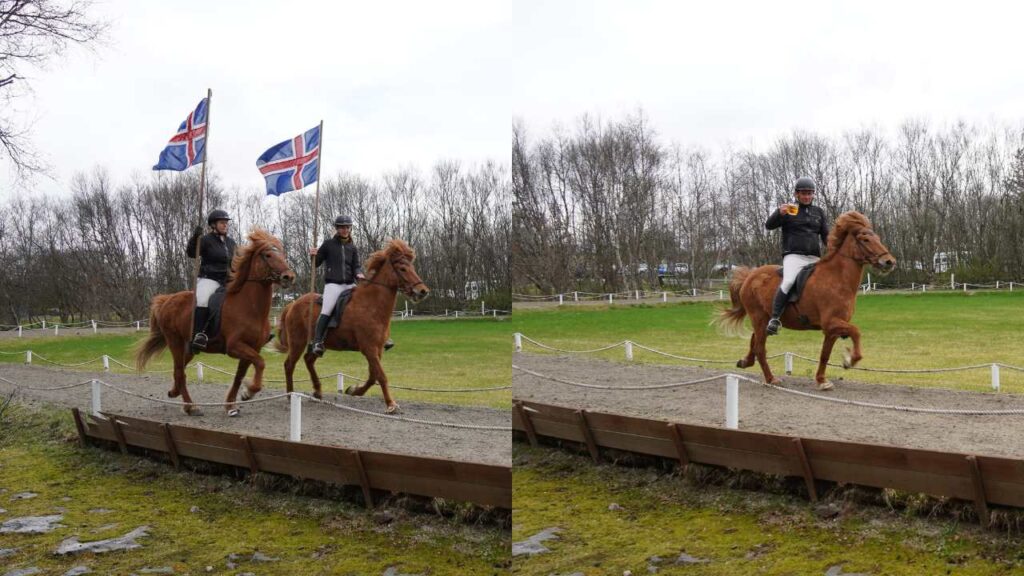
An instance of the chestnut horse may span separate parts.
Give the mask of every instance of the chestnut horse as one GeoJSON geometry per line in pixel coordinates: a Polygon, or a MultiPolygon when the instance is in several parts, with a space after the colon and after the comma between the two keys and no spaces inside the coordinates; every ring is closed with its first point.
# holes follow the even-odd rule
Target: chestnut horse
{"type": "MultiPolygon", "coordinates": [[[[265,363],[259,353],[270,334],[269,317],[274,283],[288,288],[295,279],[295,273],[290,269],[280,240],[263,230],[255,229],[248,235],[249,243],[237,250],[232,262],[232,276],[227,286],[221,311],[220,329],[218,335],[210,340],[205,352],[226,354],[239,360],[234,380],[226,398],[228,416],[237,416],[236,395],[249,366],[255,365],[255,374],[251,387],[247,385],[243,398],[261,390],[265,363]]],[[[150,359],[160,353],[165,347],[170,349],[174,363],[174,383],[167,395],[172,398],[182,395],[185,414],[201,414],[201,410],[193,404],[186,385],[185,368],[194,356],[189,345],[192,337],[191,313],[195,302],[192,290],[156,296],[150,305],[150,335],[135,348],[136,369],[142,371],[150,359]]]]}
{"type": "MultiPolygon", "coordinates": [[[[844,353],[844,368],[852,367],[862,359],[859,329],[850,323],[864,267],[869,264],[886,274],[894,269],[896,260],[873,230],[867,218],[858,212],[851,211],[841,214],[829,236],[827,253],[819,262],[807,281],[799,301],[787,306],[781,318],[783,327],[796,330],[821,329],[825,335],[815,379],[819,390],[829,390],[833,386],[825,377],[826,367],[837,337],[852,337],[854,351],[844,353]]],[[[776,384],[780,382],[771,372],[766,357],[767,324],[771,315],[773,297],[782,280],[777,271],[780,266],[766,265],[755,269],[739,268],[734,272],[730,285],[731,309],[723,310],[715,322],[733,330],[737,329],[745,316],[749,316],[753,327],[748,354],[736,363],[738,368],[752,367],[756,356],[766,382],[776,384]]]]}
{"type": "MultiPolygon", "coordinates": [[[[375,383],[380,383],[387,413],[393,413],[399,407],[390,395],[387,378],[381,364],[384,343],[389,337],[391,319],[399,289],[415,303],[428,296],[429,289],[422,281],[413,266],[415,256],[413,251],[403,240],[393,239],[386,249],[373,253],[366,262],[367,279],[353,290],[350,300],[343,312],[341,324],[326,333],[324,344],[327,349],[360,351],[368,362],[369,374],[367,381],[359,387],[345,389],[346,394],[361,396],[375,383]]],[[[287,392],[293,391],[293,372],[301,354],[310,374],[316,398],[322,398],[321,383],[314,365],[318,357],[307,349],[311,331],[309,306],[313,306],[314,318],[319,315],[321,306],[315,302],[318,294],[308,293],[286,306],[281,312],[278,337],[275,344],[279,351],[286,352],[285,369],[287,392]]]]}

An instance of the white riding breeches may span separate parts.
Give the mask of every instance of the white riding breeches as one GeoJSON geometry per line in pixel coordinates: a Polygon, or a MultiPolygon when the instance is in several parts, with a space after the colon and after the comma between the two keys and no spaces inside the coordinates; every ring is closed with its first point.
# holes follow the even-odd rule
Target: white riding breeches
{"type": "Polygon", "coordinates": [[[355,287],[355,284],[348,284],[326,283],[324,287],[321,315],[330,316],[336,304],[342,293],[355,287]]]}
{"type": "Polygon", "coordinates": [[[783,257],[783,278],[779,289],[788,294],[794,283],[801,269],[808,265],[819,261],[820,257],[816,256],[797,254],[790,254],[783,257]]]}
{"type": "Polygon", "coordinates": [[[196,289],[196,306],[202,308],[208,307],[209,301],[212,294],[222,285],[218,282],[208,278],[199,278],[196,289]]]}

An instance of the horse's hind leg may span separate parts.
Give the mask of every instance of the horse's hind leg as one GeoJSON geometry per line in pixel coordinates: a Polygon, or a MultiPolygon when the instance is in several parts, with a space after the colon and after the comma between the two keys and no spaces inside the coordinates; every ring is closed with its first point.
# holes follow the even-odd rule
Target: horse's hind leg
{"type": "Polygon", "coordinates": [[[290,347],[287,352],[287,356],[284,363],[286,386],[286,392],[289,393],[293,392],[294,369],[297,364],[299,356],[303,353],[301,345],[297,347],[290,347]]]}
{"type": "Polygon", "coordinates": [[[748,351],[748,354],[737,362],[736,366],[740,368],[747,368],[753,365],[755,360],[756,334],[752,334],[748,351]]]}
{"type": "Polygon", "coordinates": [[[387,378],[380,361],[381,350],[377,349],[366,353],[370,371],[370,376],[367,383],[366,388],[368,388],[373,380],[377,381],[381,388],[383,398],[386,404],[386,413],[393,413],[400,408],[390,395],[387,378]]]}
{"type": "Polygon", "coordinates": [[[318,399],[322,399],[322,386],[317,372],[315,368],[315,364],[318,358],[316,355],[310,352],[306,352],[304,355],[304,362],[310,375],[311,380],[314,392],[313,393],[314,397],[318,399]]]}
{"type": "Polygon", "coordinates": [[[187,388],[187,378],[185,372],[186,365],[192,356],[190,353],[186,354],[181,343],[169,343],[169,347],[172,355],[174,365],[173,372],[173,377],[174,383],[172,388],[168,393],[168,397],[174,397],[181,396],[183,404],[182,408],[185,414],[197,416],[202,414],[202,410],[198,407],[193,405],[192,400],[187,388]]]}
{"type": "Polygon", "coordinates": [[[755,325],[752,340],[755,355],[763,373],[766,382],[772,384],[779,384],[781,381],[773,375],[767,360],[766,349],[767,332],[765,326],[755,325]]]}
{"type": "MultiPolygon", "coordinates": [[[[240,358],[234,379],[227,395],[227,404],[225,407],[228,417],[239,416],[239,411],[235,402],[240,385],[251,363],[252,362],[240,358]]],[[[243,393],[242,397],[243,401],[252,396],[243,393]]]]}
{"type": "Polygon", "coordinates": [[[819,360],[818,370],[815,377],[817,384],[818,390],[829,390],[834,386],[825,377],[825,373],[830,356],[838,334],[835,330],[829,329],[826,332],[819,360]]]}

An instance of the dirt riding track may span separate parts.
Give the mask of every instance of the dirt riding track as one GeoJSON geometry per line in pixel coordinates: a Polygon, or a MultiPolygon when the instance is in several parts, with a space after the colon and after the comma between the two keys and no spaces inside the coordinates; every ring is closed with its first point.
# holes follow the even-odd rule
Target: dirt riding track
{"type": "MultiPolygon", "coordinates": [[[[511,466],[510,431],[466,429],[417,423],[351,412],[330,406],[304,402],[302,414],[302,439],[307,442],[348,447],[354,449],[433,457],[506,466],[511,466]]],[[[104,387],[102,395],[102,409],[108,412],[169,423],[287,440],[289,429],[288,398],[256,403],[240,403],[241,416],[230,419],[221,407],[204,407],[202,416],[186,416],[179,407],[130,396],[104,387]]],[[[96,378],[149,398],[166,400],[170,379],[168,374],[130,375],[68,370],[0,363],[0,377],[19,384],[15,386],[0,379],[0,396],[15,392],[17,401],[28,404],[76,407],[88,413],[90,404],[90,385],[58,391],[30,390],[26,387],[55,387],[87,381],[96,378]]],[[[400,403],[403,417],[435,422],[504,427],[511,427],[511,412],[501,410],[404,401],[400,403]]],[[[227,386],[189,383],[189,389],[195,402],[223,402],[227,386]]],[[[383,403],[379,397],[357,398],[343,395],[339,403],[382,415],[383,403]]],[[[281,390],[264,390],[257,398],[278,394],[281,390]]],[[[334,402],[336,396],[328,390],[323,399],[334,402]]]]}
{"type": "MultiPolygon", "coordinates": [[[[846,405],[793,395],[741,380],[739,398],[739,429],[805,437],[890,445],[941,451],[1024,458],[1024,415],[966,415],[914,413],[846,405]]],[[[513,398],[587,410],[701,425],[723,426],[725,410],[725,378],[706,383],[654,390],[614,390],[581,388],[513,370],[513,398]]],[[[512,364],[542,374],[573,382],[609,386],[651,386],[699,379],[729,371],[662,365],[616,363],[588,358],[516,353],[512,364]]],[[[859,383],[851,380],[835,380],[835,390],[822,395],[881,404],[948,409],[995,410],[1024,409],[1024,396],[982,391],[975,392],[859,383]]],[[[817,394],[811,379],[783,376],[785,387],[817,394]]]]}

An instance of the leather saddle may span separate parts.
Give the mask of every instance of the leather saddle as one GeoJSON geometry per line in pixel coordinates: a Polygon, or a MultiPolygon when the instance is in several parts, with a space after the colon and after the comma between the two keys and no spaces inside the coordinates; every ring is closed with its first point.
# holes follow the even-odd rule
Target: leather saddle
{"type": "MultiPolygon", "coordinates": [[[[344,291],[341,293],[332,313],[328,325],[328,329],[333,329],[341,324],[342,317],[344,308],[347,306],[355,289],[353,288],[344,291]]],[[[323,296],[319,295],[316,301],[317,304],[322,305],[323,303],[323,296]]]]}
{"type": "MultiPolygon", "coordinates": [[[[799,272],[793,286],[788,293],[787,303],[794,303],[798,302],[807,281],[813,272],[817,263],[812,263],[802,268],[799,272]]],[[[776,271],[780,278],[783,276],[783,269],[780,265],[776,271]]]]}

